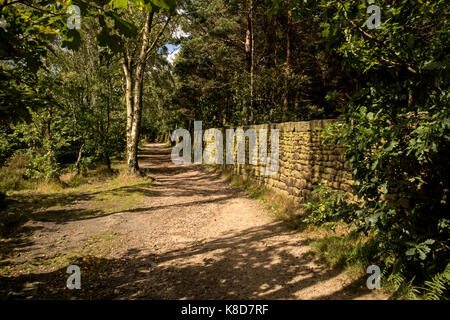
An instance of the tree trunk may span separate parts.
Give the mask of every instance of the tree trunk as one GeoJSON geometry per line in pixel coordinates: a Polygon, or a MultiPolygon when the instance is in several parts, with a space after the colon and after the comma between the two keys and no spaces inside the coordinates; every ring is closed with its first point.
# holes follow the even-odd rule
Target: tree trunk
{"type": "Polygon", "coordinates": [[[141,125],[143,101],[142,102],[144,76],[147,60],[150,52],[156,45],[170,21],[170,16],[168,16],[164,25],[150,46],[149,36],[152,26],[154,12],[148,12],[145,16],[145,22],[141,33],[142,37],[140,44],[139,56],[135,59],[128,54],[128,50],[124,47],[122,64],[124,75],[124,84],[127,113],[127,125],[126,129],[127,139],[127,155],[128,175],[139,175],[140,171],[138,163],[138,147],[140,139],[140,129],[141,125]]]}
{"type": "Polygon", "coordinates": [[[125,50],[122,65],[124,73],[125,91],[125,95],[127,115],[126,130],[126,148],[128,169],[128,173],[131,173],[130,162],[130,156],[132,149],[132,134],[131,136],[133,122],[134,108],[132,95],[133,91],[133,77],[130,63],[130,59],[127,52],[125,50]]]}
{"type": "Polygon", "coordinates": [[[250,88],[250,108],[249,121],[252,122],[253,120],[254,105],[255,77],[254,72],[255,74],[255,46],[254,27],[253,0],[251,2],[252,9],[251,10],[251,69],[250,73],[251,77],[250,83],[251,81],[250,88]]]}
{"type": "Polygon", "coordinates": [[[288,119],[289,107],[289,83],[290,69],[291,61],[290,63],[291,55],[291,36],[292,20],[291,1],[289,0],[288,3],[287,25],[286,44],[286,55],[285,78],[284,90],[283,111],[283,121],[286,121],[288,119]]]}
{"type": "MultiPolygon", "coordinates": [[[[251,20],[251,9],[252,1],[250,1],[250,7],[249,11],[247,15],[247,26],[245,44],[245,48],[247,63],[247,70],[250,74],[251,76],[252,69],[251,48],[252,44],[251,39],[251,29],[252,31],[251,25],[252,21],[251,20]]],[[[243,124],[247,125],[248,123],[248,117],[249,109],[246,101],[243,105],[243,124]]]]}
{"type": "Polygon", "coordinates": [[[245,46],[245,50],[247,55],[248,65],[248,70],[250,73],[250,101],[249,108],[246,107],[246,104],[244,104],[243,116],[244,116],[243,120],[244,124],[248,124],[252,120],[252,116],[254,105],[254,53],[255,53],[254,46],[254,1],[250,0],[249,7],[249,11],[247,17],[247,26],[245,46]]]}
{"type": "MultiPolygon", "coordinates": [[[[110,95],[112,95],[112,89],[111,80],[110,78],[108,89],[108,94],[106,108],[106,132],[104,140],[104,152],[105,162],[109,171],[112,171],[111,164],[110,154],[109,149],[110,145],[109,143],[110,141],[109,136],[111,121],[111,106],[110,95]]],[[[110,65],[108,61],[108,70],[110,65]]]]}
{"type": "Polygon", "coordinates": [[[78,152],[77,160],[76,161],[75,165],[76,171],[76,175],[79,175],[81,170],[80,169],[80,164],[82,157],[83,150],[85,146],[85,143],[83,143],[80,148],[78,152]]]}
{"type": "Polygon", "coordinates": [[[139,56],[136,62],[132,61],[128,54],[127,50],[124,50],[124,55],[122,63],[125,81],[125,93],[127,112],[127,125],[126,129],[127,137],[127,155],[128,175],[136,175],[140,174],[140,171],[138,163],[138,148],[140,136],[140,131],[142,112],[142,98],[144,74],[147,60],[146,57],[148,53],[149,43],[148,39],[154,14],[153,12],[146,13],[142,35],[142,39],[139,56]]]}

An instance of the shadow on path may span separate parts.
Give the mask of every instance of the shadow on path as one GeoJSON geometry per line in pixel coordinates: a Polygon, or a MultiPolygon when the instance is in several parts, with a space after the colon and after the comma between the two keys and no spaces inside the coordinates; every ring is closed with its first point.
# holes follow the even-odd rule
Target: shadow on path
{"type": "Polygon", "coordinates": [[[84,299],[262,299],[297,299],[298,293],[310,290],[318,290],[317,297],[328,299],[352,299],[369,292],[355,286],[350,290],[338,290],[321,296],[317,284],[337,277],[341,271],[328,269],[324,267],[312,268],[309,265],[313,258],[309,254],[294,255],[283,249],[290,244],[283,241],[273,243],[269,242],[277,233],[282,232],[279,225],[274,224],[246,230],[204,243],[195,243],[184,248],[160,254],[143,254],[138,250],[129,250],[121,259],[112,259],[89,257],[73,261],[82,268],[82,290],[69,291],[65,286],[67,276],[65,268],[52,272],[5,278],[0,276],[1,297],[6,298],[9,292],[9,298],[25,298],[29,296],[40,299],[54,298],[61,299],[74,297],[84,299]],[[261,248],[261,242],[267,242],[268,246],[261,248]],[[30,283],[36,284],[33,288],[30,283]]]}
{"type": "MultiPolygon", "coordinates": [[[[310,253],[307,240],[285,230],[280,223],[271,222],[266,216],[264,221],[254,221],[264,216],[241,191],[222,182],[216,174],[201,166],[175,166],[170,161],[170,150],[161,144],[153,144],[145,147],[140,158],[141,165],[155,180],[151,191],[138,187],[122,188],[122,192],[142,192],[148,199],[146,206],[118,214],[112,228],[127,226],[127,235],[118,254],[106,257],[90,256],[72,259],[70,263],[81,267],[81,290],[67,290],[66,285],[67,275],[65,267],[50,272],[46,271],[24,274],[0,275],[0,299],[67,299],[71,298],[88,299],[352,299],[366,296],[371,292],[359,282],[350,285],[341,270],[328,268],[317,263],[317,259],[310,253]],[[157,249],[149,248],[153,240],[163,244],[157,249]],[[205,219],[204,223],[188,224],[198,218],[205,219]],[[208,232],[211,225],[218,229],[199,235],[206,228],[208,232]],[[130,245],[132,239],[139,231],[141,236],[130,245]],[[179,235],[184,236],[187,240],[172,240],[179,235]],[[247,219],[244,226],[239,218],[247,219]],[[226,220],[214,224],[215,220],[226,220]],[[208,207],[211,203],[218,206],[208,207]],[[226,223],[225,227],[219,223],[226,223]]],[[[97,218],[102,222],[110,218],[105,216],[97,218]]],[[[80,218],[88,222],[89,218],[80,218]]],[[[57,224],[61,229],[65,225],[57,224]]]]}

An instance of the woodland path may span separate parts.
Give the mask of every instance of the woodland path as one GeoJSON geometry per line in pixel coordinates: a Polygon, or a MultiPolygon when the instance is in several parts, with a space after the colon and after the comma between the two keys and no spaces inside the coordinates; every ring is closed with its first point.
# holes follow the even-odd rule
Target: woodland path
{"type": "MultiPolygon", "coordinates": [[[[222,179],[210,169],[199,165],[175,165],[170,160],[170,150],[162,144],[150,144],[145,146],[140,158],[140,166],[146,169],[155,180],[142,208],[86,220],[71,221],[61,224],[48,222],[30,250],[44,249],[56,243],[62,248],[74,247],[83,237],[101,232],[113,231],[120,234],[120,243],[108,259],[94,262],[104,276],[92,280],[95,284],[89,284],[90,278],[82,277],[82,286],[87,287],[94,299],[383,299],[381,294],[359,286],[354,286],[342,270],[334,270],[321,265],[311,253],[306,240],[300,234],[287,231],[280,222],[276,222],[258,201],[254,200],[222,179]]],[[[63,270],[58,270],[66,277],[63,270]]]]}

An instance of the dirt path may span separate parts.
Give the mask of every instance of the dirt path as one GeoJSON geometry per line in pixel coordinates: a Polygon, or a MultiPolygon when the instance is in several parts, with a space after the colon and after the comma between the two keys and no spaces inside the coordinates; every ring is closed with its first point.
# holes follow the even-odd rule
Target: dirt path
{"type": "MultiPolygon", "coordinates": [[[[209,169],[202,166],[190,165],[179,166],[170,163],[170,151],[161,144],[146,145],[140,161],[142,167],[147,169],[155,180],[142,207],[126,212],[117,213],[97,218],[59,223],[39,222],[40,231],[33,236],[33,243],[23,249],[24,256],[49,250],[70,250],[78,246],[83,238],[103,232],[115,232],[120,234],[120,243],[107,259],[95,261],[96,268],[101,267],[101,276],[95,274],[95,279],[82,277],[82,289],[89,290],[93,298],[198,299],[368,299],[384,298],[381,294],[350,285],[350,279],[340,271],[331,270],[317,263],[309,251],[306,241],[297,234],[285,231],[258,202],[249,198],[242,192],[223,181],[209,169]]],[[[38,279],[42,284],[56,273],[50,273],[38,279]]],[[[39,298],[39,292],[29,291],[28,297],[39,298]]]]}

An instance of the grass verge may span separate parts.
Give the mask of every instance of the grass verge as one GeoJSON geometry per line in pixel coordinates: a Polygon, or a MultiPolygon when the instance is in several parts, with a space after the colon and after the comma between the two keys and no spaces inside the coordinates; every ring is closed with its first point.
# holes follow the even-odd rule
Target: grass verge
{"type": "MultiPolygon", "coordinates": [[[[77,249],[66,248],[63,252],[59,249],[50,246],[43,256],[26,258],[22,248],[32,245],[36,229],[42,228],[43,223],[66,223],[72,221],[96,218],[116,213],[129,211],[141,207],[144,199],[152,194],[151,187],[152,179],[148,177],[129,177],[125,175],[126,165],[119,162],[114,162],[112,171],[100,167],[94,170],[90,170],[81,176],[70,174],[61,177],[61,182],[55,181],[41,182],[32,189],[8,191],[6,194],[5,209],[0,212],[0,282],[5,282],[5,288],[30,283],[28,279],[38,275],[51,274],[57,271],[58,277],[67,277],[63,268],[71,264],[83,263],[87,259],[91,261],[104,261],[115,245],[120,235],[110,232],[99,234],[88,239],[80,240],[76,245],[77,249]]],[[[1,291],[0,295],[11,296],[10,292],[1,291]]],[[[90,274],[94,277],[95,270],[89,270],[90,274]]],[[[17,287],[17,292],[24,291],[17,287]]]]}
{"type": "MultiPolygon", "coordinates": [[[[304,223],[305,214],[299,204],[268,188],[257,184],[249,179],[245,179],[240,176],[234,174],[230,171],[219,167],[214,167],[215,171],[228,181],[232,185],[239,188],[252,198],[261,202],[267,210],[271,212],[276,220],[281,221],[285,227],[289,230],[298,232],[301,236],[308,240],[311,247],[310,253],[319,258],[319,262],[332,268],[343,269],[352,281],[352,286],[358,287],[365,284],[367,277],[366,271],[367,267],[375,263],[372,257],[374,256],[377,249],[371,241],[371,237],[364,236],[359,233],[352,227],[342,222],[328,222],[318,226],[304,223]]],[[[395,291],[391,280],[382,282],[382,291],[386,296],[390,296],[395,291]]]]}
{"type": "Polygon", "coordinates": [[[32,189],[10,191],[6,193],[5,209],[0,212],[0,235],[7,236],[15,233],[28,221],[46,221],[61,222],[94,218],[109,214],[131,210],[139,207],[146,196],[151,196],[151,179],[147,177],[135,177],[131,178],[125,175],[126,165],[118,162],[113,164],[113,171],[106,170],[102,167],[92,170],[81,176],[68,175],[61,177],[61,182],[53,181],[41,182],[32,189]]]}

